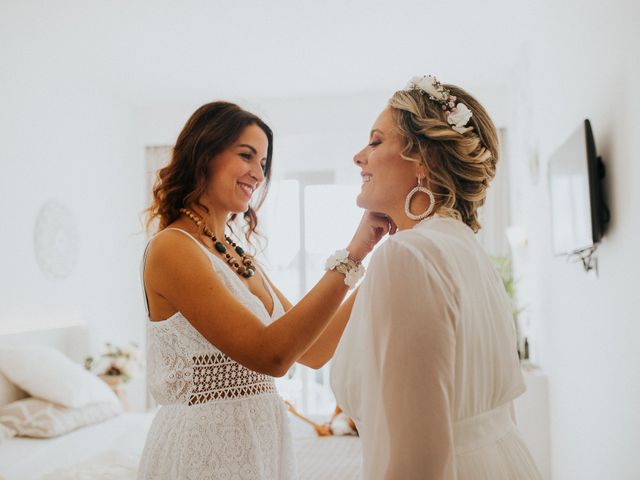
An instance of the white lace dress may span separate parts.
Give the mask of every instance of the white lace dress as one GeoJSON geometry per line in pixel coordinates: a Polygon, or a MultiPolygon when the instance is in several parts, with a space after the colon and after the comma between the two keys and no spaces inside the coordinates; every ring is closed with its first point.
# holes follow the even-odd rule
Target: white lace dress
{"type": "MultiPolygon", "coordinates": [[[[275,388],[274,378],[248,369],[226,356],[204,338],[178,311],[169,319],[148,323],[147,336],[147,380],[152,395],[161,406],[148,433],[138,473],[138,479],[215,480],[285,480],[297,478],[286,407],[275,388]]],[[[281,316],[284,310],[273,290],[268,286],[274,302],[273,312],[270,316],[262,303],[224,262],[209,251],[187,232],[179,230],[193,239],[211,259],[212,267],[228,288],[245,307],[267,324],[281,316]]]]}

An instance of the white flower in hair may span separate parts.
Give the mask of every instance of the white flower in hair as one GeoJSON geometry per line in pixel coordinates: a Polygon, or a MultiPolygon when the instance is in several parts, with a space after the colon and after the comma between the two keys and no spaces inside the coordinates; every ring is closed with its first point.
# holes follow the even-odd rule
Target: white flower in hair
{"type": "Polygon", "coordinates": [[[423,91],[429,95],[432,99],[444,101],[447,97],[443,88],[434,76],[428,75],[421,76],[414,76],[409,82],[407,86],[408,89],[418,89],[423,91]]]}
{"type": "Polygon", "coordinates": [[[456,103],[457,97],[451,94],[450,90],[446,88],[432,75],[414,76],[409,82],[406,88],[408,90],[417,90],[428,95],[429,99],[437,103],[446,114],[448,122],[453,130],[461,134],[473,129],[466,126],[472,115],[472,113],[464,103],[456,103]]]}
{"type": "Polygon", "coordinates": [[[472,113],[465,104],[458,103],[454,109],[449,112],[447,119],[448,123],[453,126],[451,128],[459,133],[463,134],[471,129],[471,127],[465,127],[472,116],[472,113]]]}

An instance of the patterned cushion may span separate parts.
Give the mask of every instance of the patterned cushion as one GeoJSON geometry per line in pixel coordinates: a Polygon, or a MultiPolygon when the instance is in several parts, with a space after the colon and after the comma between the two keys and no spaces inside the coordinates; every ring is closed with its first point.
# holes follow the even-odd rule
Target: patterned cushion
{"type": "Polygon", "coordinates": [[[8,427],[7,427],[0,423],[0,444],[1,444],[13,437],[16,436],[16,431],[8,427]]]}
{"type": "Polygon", "coordinates": [[[34,398],[28,398],[0,407],[0,424],[16,431],[18,436],[23,436],[39,438],[46,438],[58,436],[83,426],[98,423],[121,413],[122,409],[120,404],[110,402],[93,404],[78,408],[67,408],[42,400],[34,398]]]}

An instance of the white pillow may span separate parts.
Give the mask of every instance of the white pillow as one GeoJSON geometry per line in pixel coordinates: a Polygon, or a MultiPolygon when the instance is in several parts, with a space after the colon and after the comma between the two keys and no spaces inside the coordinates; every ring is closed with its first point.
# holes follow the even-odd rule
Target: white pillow
{"type": "Polygon", "coordinates": [[[21,390],[15,385],[0,371],[0,405],[4,405],[20,399],[24,398],[28,396],[25,392],[21,390]]]}
{"type": "Polygon", "coordinates": [[[80,408],[68,408],[60,406],[35,398],[28,398],[0,407],[0,427],[4,426],[16,432],[18,436],[22,436],[38,438],[48,438],[58,436],[84,426],[98,423],[122,413],[122,407],[111,402],[88,405],[80,408]]]}
{"type": "Polygon", "coordinates": [[[120,403],[118,398],[106,383],[68,358],[61,352],[50,347],[37,346],[27,347],[0,347],[0,370],[14,384],[31,395],[66,407],[80,407],[90,404],[106,402],[120,403]]]}

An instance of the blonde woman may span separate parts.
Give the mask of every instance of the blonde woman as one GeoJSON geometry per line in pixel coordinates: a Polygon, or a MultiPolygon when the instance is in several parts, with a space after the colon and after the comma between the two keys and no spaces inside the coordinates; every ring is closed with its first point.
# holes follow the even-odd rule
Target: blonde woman
{"type": "Polygon", "coordinates": [[[363,443],[363,475],[364,479],[495,480],[540,479],[540,475],[512,419],[512,401],[525,390],[518,361],[511,309],[500,278],[473,234],[481,228],[476,215],[495,172],[499,149],[496,129],[484,108],[470,95],[455,85],[441,85],[433,76],[415,77],[405,89],[395,93],[372,127],[369,144],[354,157],[363,179],[358,206],[388,215],[400,230],[375,252],[352,309],[351,317],[335,354],[330,378],[339,404],[355,421],[363,443]]]}

